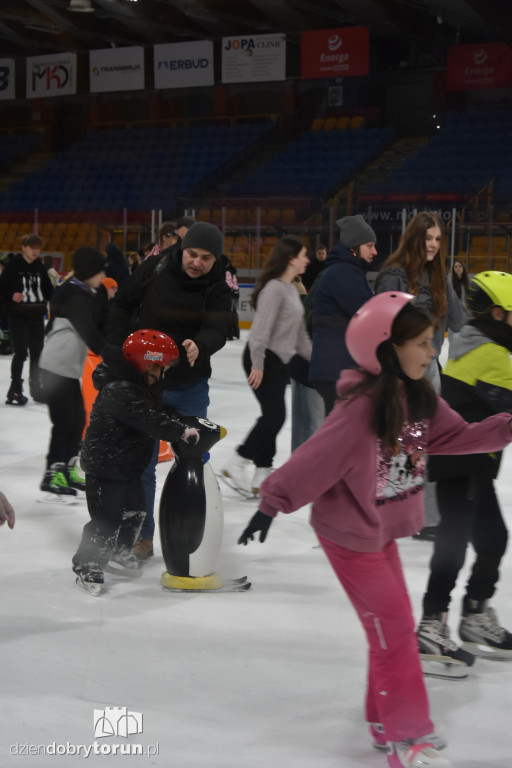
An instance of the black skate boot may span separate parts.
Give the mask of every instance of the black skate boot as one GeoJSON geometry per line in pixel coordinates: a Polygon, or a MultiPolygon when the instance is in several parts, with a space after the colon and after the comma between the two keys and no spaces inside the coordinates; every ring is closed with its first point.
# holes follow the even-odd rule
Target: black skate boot
{"type": "Polygon", "coordinates": [[[495,610],[488,606],[486,600],[478,601],[465,597],[463,601],[463,611],[459,629],[459,633],[463,648],[479,657],[500,660],[512,660],[512,634],[500,626],[495,610]]]}
{"type": "Polygon", "coordinates": [[[98,567],[93,564],[77,564],[73,564],[73,570],[76,575],[75,587],[85,592],[94,596],[101,594],[104,583],[104,577],[103,573],[98,567]]]}
{"type": "Polygon", "coordinates": [[[475,659],[474,655],[459,647],[451,640],[448,626],[446,622],[447,616],[446,612],[436,614],[424,615],[417,629],[418,646],[423,674],[427,676],[449,679],[465,678],[468,674],[469,667],[473,665],[475,659]]]}
{"type": "Polygon", "coordinates": [[[28,402],[28,398],[24,395],[23,396],[22,380],[16,381],[12,380],[11,384],[6,397],[6,404],[10,404],[14,405],[23,406],[28,402]]]}
{"type": "Polygon", "coordinates": [[[54,463],[45,473],[39,489],[51,495],[54,502],[56,498],[64,501],[68,501],[77,496],[77,491],[69,486],[66,474],[66,464],[62,463],[54,463]]]}

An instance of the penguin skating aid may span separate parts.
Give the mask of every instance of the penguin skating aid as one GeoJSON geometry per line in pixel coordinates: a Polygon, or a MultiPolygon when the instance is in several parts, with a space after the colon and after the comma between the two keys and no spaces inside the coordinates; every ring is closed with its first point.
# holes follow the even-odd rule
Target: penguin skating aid
{"type": "Polygon", "coordinates": [[[172,446],[176,459],[171,467],[161,494],[159,523],[162,552],[167,569],[161,578],[163,587],[168,591],[187,592],[210,592],[247,591],[251,586],[246,577],[233,580],[223,580],[215,571],[222,541],[224,520],[222,498],[217,480],[209,462],[203,464],[203,454],[211,449],[213,445],[226,435],[225,429],[203,418],[182,418],[189,426],[197,429],[200,438],[195,443],[180,441],[172,446]]]}

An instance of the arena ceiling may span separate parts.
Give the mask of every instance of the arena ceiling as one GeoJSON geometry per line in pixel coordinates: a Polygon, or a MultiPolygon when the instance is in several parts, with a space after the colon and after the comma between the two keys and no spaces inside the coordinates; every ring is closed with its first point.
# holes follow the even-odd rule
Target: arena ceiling
{"type": "Polygon", "coordinates": [[[159,43],[204,39],[218,40],[223,36],[286,32],[291,42],[301,31],[349,25],[369,26],[372,39],[384,44],[415,42],[428,48],[430,40],[442,38],[447,44],[480,42],[501,40],[512,44],[512,23],[511,0],[136,0],[0,0],[0,57],[14,57],[132,45],[148,46],[159,43]],[[75,8],[90,7],[91,12],[71,10],[71,5],[75,8]]]}

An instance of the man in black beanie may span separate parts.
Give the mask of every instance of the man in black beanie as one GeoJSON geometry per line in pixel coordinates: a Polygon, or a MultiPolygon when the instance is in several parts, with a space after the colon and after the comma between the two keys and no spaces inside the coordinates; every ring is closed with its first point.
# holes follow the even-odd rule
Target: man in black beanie
{"type": "Polygon", "coordinates": [[[6,397],[6,404],[22,406],[28,402],[28,398],[23,394],[22,377],[24,363],[30,353],[30,366],[29,375],[31,396],[37,403],[42,401],[40,374],[38,363],[44,341],[44,321],[48,302],[53,291],[53,287],[39,255],[43,242],[36,233],[27,233],[21,239],[21,252],[7,263],[0,277],[0,301],[8,318],[10,337],[14,352],[11,365],[11,384],[6,397]]]}
{"type": "MultiPolygon", "coordinates": [[[[210,357],[225,345],[229,331],[231,311],[231,296],[219,262],[223,247],[223,236],[217,226],[206,222],[196,222],[188,229],[180,245],[169,249],[164,253],[148,257],[122,285],[111,303],[109,322],[109,338],[113,343],[121,345],[130,333],[141,328],[150,328],[164,332],[174,339],[180,351],[179,365],[164,379],[163,402],[183,414],[206,418],[209,401],[209,389],[208,380],[211,375],[210,357]]],[[[157,445],[153,459],[143,476],[146,499],[146,514],[140,538],[133,550],[143,560],[153,554],[155,477],[155,469],[158,457],[157,445]]]]}

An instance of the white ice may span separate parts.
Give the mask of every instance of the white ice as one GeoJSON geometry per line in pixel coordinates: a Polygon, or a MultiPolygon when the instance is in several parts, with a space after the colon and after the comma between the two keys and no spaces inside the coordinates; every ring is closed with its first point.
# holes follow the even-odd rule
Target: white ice
{"type": "MultiPolygon", "coordinates": [[[[179,594],[162,591],[159,578],[164,569],[159,546],[139,581],[112,584],[102,597],[91,597],[74,589],[70,561],[88,517],[85,503],[70,507],[37,503],[50,429],[46,406],[30,402],[24,409],[4,405],[0,398],[0,486],[14,505],[17,517],[15,529],[0,528],[1,651],[0,662],[0,767],[104,765],[229,768],[376,768],[386,766],[386,758],[371,747],[363,714],[367,646],[361,628],[309,526],[307,508],[275,520],[266,543],[240,547],[236,539],[257,507],[222,484],[225,512],[224,544],[219,569],[225,576],[247,575],[254,585],[246,594],[179,594]],[[129,737],[94,737],[93,711],[120,706],[143,715],[143,732],[129,737]],[[95,748],[100,751],[117,743],[159,748],[156,756],[102,754],[45,756],[42,748],[95,748]]],[[[433,719],[449,743],[446,753],[455,768],[510,768],[512,761],[512,663],[478,660],[466,681],[427,680],[433,719]]],[[[218,471],[258,415],[257,404],[245,381],[240,362],[244,341],[231,341],[214,359],[209,418],[227,427],[228,436],[212,450],[212,466],[218,471]]],[[[407,539],[399,544],[417,618],[427,578],[431,544],[407,539]]],[[[502,624],[512,629],[512,558],[510,547],[503,563],[499,588],[493,602],[502,624]]],[[[512,517],[511,449],[506,453],[497,487],[509,525],[512,517]]],[[[288,421],[279,438],[277,466],[289,456],[290,432],[288,421]]],[[[452,633],[455,637],[466,568],[453,596],[452,633]]],[[[8,391],[10,357],[0,357],[0,393],[8,391]]],[[[160,488],[170,465],[162,463],[157,470],[160,488]]]]}

